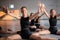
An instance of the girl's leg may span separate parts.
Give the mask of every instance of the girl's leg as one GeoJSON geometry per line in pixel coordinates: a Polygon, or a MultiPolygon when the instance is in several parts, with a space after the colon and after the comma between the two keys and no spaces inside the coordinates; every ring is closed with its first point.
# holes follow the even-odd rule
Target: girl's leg
{"type": "Polygon", "coordinates": [[[33,40],[41,40],[39,33],[32,33],[29,38],[33,40]]]}
{"type": "Polygon", "coordinates": [[[50,34],[50,31],[48,30],[43,30],[38,32],[40,33],[38,34],[50,34]]]}
{"type": "Polygon", "coordinates": [[[43,36],[38,33],[34,33],[32,34],[31,34],[29,38],[33,40],[58,40],[55,38],[43,36]],[[45,38],[44,39],[44,37],[45,37],[45,38]]]}
{"type": "Polygon", "coordinates": [[[40,34],[50,34],[50,32],[48,30],[44,30],[39,32],[34,33],[33,32],[29,38],[35,40],[41,40],[41,38],[40,34]]]}
{"type": "Polygon", "coordinates": [[[60,30],[58,30],[56,34],[60,35],[60,30]]]}

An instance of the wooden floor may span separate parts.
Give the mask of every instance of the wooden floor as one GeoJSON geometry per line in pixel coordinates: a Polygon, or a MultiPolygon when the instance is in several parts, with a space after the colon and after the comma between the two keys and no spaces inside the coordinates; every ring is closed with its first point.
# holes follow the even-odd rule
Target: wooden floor
{"type": "MultiPolygon", "coordinates": [[[[10,36],[0,37],[0,40],[22,40],[21,38],[20,35],[17,34],[14,34],[14,35],[9,35],[10,36]]],[[[58,40],[58,38],[55,36],[54,35],[40,35],[41,38],[41,40],[58,40]]],[[[26,39],[23,39],[23,40],[26,40],[26,39]]],[[[60,38],[59,39],[60,40],[60,38]]],[[[59,36],[60,37],[60,36],[59,36]]]]}
{"type": "Polygon", "coordinates": [[[12,34],[7,36],[6,35],[2,37],[0,37],[0,40],[21,40],[21,39],[20,35],[16,34],[12,34]]]}

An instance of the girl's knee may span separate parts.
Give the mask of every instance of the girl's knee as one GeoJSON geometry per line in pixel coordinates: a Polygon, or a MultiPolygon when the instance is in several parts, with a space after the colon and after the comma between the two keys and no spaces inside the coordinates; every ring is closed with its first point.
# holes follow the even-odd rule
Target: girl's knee
{"type": "Polygon", "coordinates": [[[39,35],[33,34],[30,36],[30,39],[39,40],[41,39],[39,35]]]}

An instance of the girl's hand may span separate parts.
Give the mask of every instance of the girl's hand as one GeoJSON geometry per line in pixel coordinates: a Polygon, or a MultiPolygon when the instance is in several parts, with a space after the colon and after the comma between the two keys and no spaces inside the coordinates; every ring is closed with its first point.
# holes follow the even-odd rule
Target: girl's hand
{"type": "Polygon", "coordinates": [[[38,13],[41,13],[41,8],[38,8],[38,13]]]}
{"type": "Polygon", "coordinates": [[[45,11],[45,6],[46,5],[42,4],[41,9],[42,13],[43,12],[45,11]]]}
{"type": "Polygon", "coordinates": [[[45,5],[42,3],[40,3],[39,6],[39,12],[42,13],[45,11],[45,5]]]}

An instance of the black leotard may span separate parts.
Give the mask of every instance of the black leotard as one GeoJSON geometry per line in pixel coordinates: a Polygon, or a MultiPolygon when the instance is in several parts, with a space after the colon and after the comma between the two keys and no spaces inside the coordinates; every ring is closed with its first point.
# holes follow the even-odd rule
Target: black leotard
{"type": "Polygon", "coordinates": [[[50,26],[49,31],[50,29],[51,34],[56,34],[57,30],[56,23],[57,25],[57,17],[55,15],[54,17],[50,16],[49,22],[50,26]]]}
{"type": "Polygon", "coordinates": [[[34,20],[36,19],[32,19],[30,23],[30,26],[34,26],[35,22],[34,20]]]}
{"type": "Polygon", "coordinates": [[[35,25],[38,29],[40,25],[38,21],[39,19],[39,17],[38,17],[35,22],[35,25]]]}
{"type": "Polygon", "coordinates": [[[30,25],[31,26],[35,25],[38,29],[40,25],[38,22],[39,18],[39,16],[36,20],[34,19],[31,20],[30,25]]]}
{"type": "Polygon", "coordinates": [[[25,39],[30,38],[28,37],[32,34],[30,30],[29,29],[30,24],[29,21],[29,17],[23,18],[25,17],[21,17],[21,22],[20,20],[21,26],[21,35],[23,39],[25,39]]]}
{"type": "Polygon", "coordinates": [[[50,26],[56,26],[57,22],[57,20],[56,16],[54,17],[51,16],[49,20],[50,26]]]}

